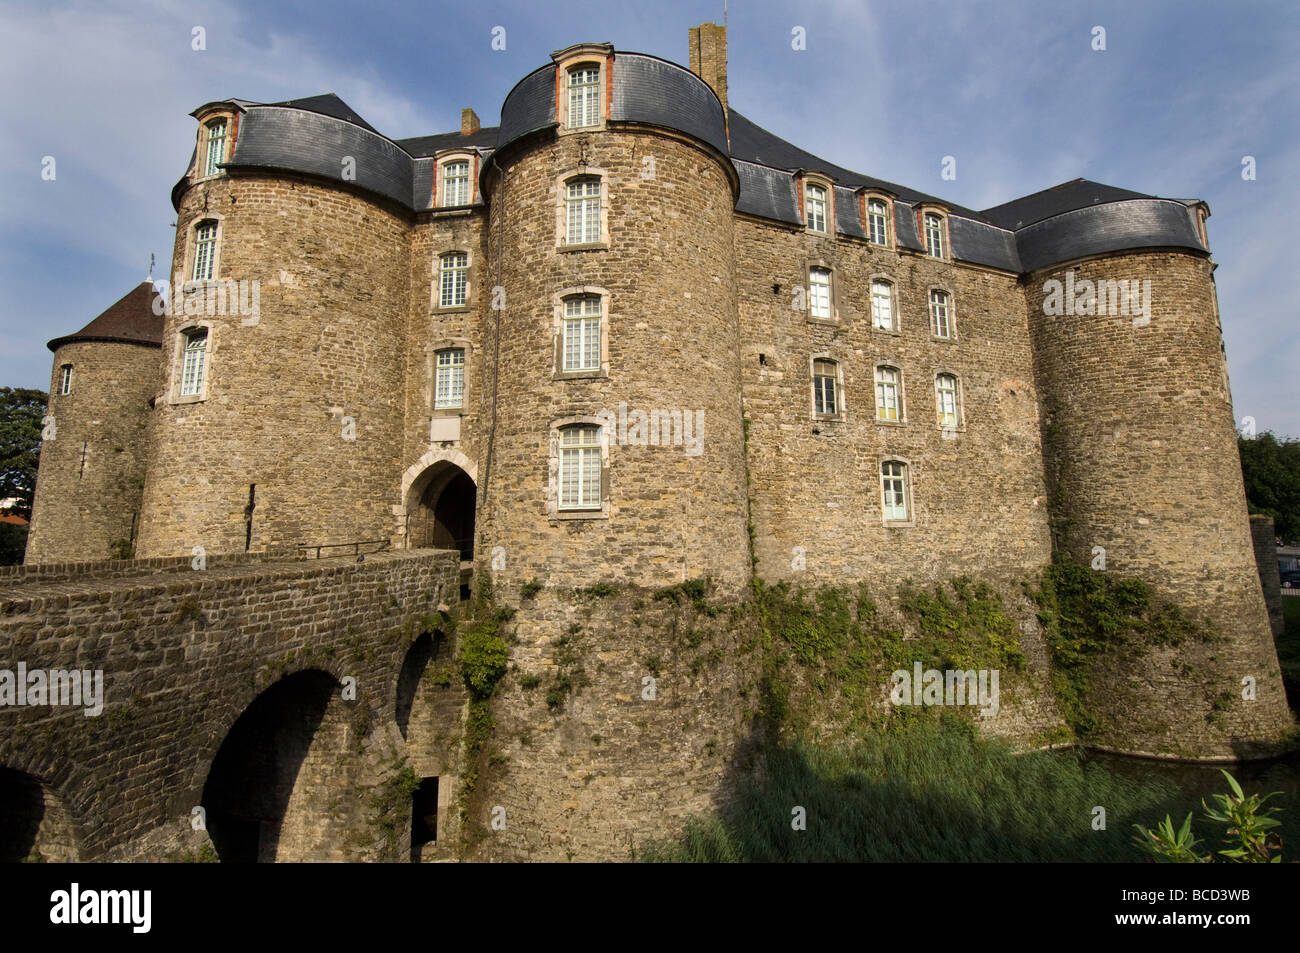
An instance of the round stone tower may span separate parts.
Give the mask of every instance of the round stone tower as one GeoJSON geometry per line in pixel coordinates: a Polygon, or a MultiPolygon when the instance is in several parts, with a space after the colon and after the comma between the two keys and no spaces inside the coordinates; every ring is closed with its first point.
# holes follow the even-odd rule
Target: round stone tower
{"type": "Polygon", "coordinates": [[[1202,207],[1168,200],[1142,199],[1100,205],[1061,215],[1021,232],[1020,240],[1043,421],[1044,453],[1057,551],[1095,569],[1143,578],[1158,592],[1207,622],[1217,641],[1151,647],[1140,664],[1106,674],[1110,684],[1092,696],[1114,728],[1113,745],[1131,751],[1209,755],[1248,754],[1253,743],[1275,741],[1290,723],[1253,552],[1212,272],[1203,234],[1202,207]]]}
{"type": "Polygon", "coordinates": [[[146,280],[78,332],[49,342],[55,357],[32,516],[25,559],[28,564],[125,558],[132,554],[145,475],[149,401],[155,394],[163,319],[153,306],[157,296],[152,282],[146,280]]]}
{"type": "Polygon", "coordinates": [[[381,194],[404,176],[409,200],[409,156],[367,128],[335,117],[285,106],[250,107],[225,101],[196,110],[200,133],[192,168],[172,193],[178,212],[173,284],[163,338],[164,378],[156,401],[139,544],[140,556],[241,552],[384,539],[391,534],[390,496],[397,477],[403,407],[403,354],[408,298],[409,226],[398,202],[381,194]]]}
{"type": "Polygon", "coordinates": [[[727,155],[726,129],[720,99],[700,78],[673,63],[600,45],[581,45],[553,54],[554,62],[522,79],[503,103],[500,144],[481,176],[490,207],[485,283],[492,287],[492,302],[485,316],[482,394],[486,452],[479,459],[480,507],[477,554],[496,557],[497,580],[536,578],[563,585],[588,585],[600,579],[657,587],[706,576],[733,590],[749,581],[744,446],[739,389],[739,350],[732,235],[737,179],[727,155]]]}

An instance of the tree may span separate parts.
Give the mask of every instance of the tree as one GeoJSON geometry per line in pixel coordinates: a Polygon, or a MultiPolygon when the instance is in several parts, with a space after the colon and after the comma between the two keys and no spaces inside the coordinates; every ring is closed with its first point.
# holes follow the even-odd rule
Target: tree
{"type": "Polygon", "coordinates": [[[1248,507],[1250,513],[1262,513],[1273,517],[1277,535],[1287,542],[1300,540],[1300,440],[1294,439],[1279,440],[1270,431],[1251,438],[1239,436],[1239,449],[1248,507]]]}
{"type": "Polygon", "coordinates": [[[49,397],[45,392],[32,389],[0,387],[0,500],[17,498],[16,513],[29,518],[35,489],[42,434],[42,423],[49,397]]]}

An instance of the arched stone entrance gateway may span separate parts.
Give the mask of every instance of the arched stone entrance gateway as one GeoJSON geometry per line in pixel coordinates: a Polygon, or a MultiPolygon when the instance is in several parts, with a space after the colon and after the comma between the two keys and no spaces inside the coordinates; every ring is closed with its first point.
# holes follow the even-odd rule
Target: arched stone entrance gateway
{"type": "Polygon", "coordinates": [[[402,531],[406,548],[434,548],[459,550],[462,561],[471,561],[473,557],[477,490],[471,465],[460,453],[444,455],[427,455],[416,475],[404,479],[404,505],[402,531]]]}

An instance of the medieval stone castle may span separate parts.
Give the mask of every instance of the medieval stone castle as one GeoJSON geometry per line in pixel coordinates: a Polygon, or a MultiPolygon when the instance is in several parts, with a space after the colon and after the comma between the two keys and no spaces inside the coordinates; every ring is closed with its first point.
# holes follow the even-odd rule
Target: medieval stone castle
{"type": "MultiPolygon", "coordinates": [[[[652,588],[704,577],[737,594],[756,576],[768,582],[1024,577],[1062,554],[1143,579],[1226,634],[1215,658],[1229,687],[1246,673],[1260,680],[1260,699],[1197,743],[1204,754],[1276,737],[1289,723],[1250,540],[1203,201],[1154,197],[1080,179],[979,212],[835,165],[773,135],[728,105],[726,28],[707,23],[690,31],[690,67],[592,42],[565,48],[511,89],[492,128],[466,108],[459,131],[392,141],[331,94],[269,105],[230,98],[197,108],[194,157],[171,193],[178,216],[169,296],[145,282],[77,333],[56,339],[49,411],[58,435],[43,444],[27,567],[116,558],[218,557],[365,544],[365,550],[454,550],[503,590],[534,580],[556,593],[602,581],[652,588]]],[[[555,620],[520,630],[525,664],[555,620]]],[[[1182,702],[1176,678],[1158,682],[1170,705],[1182,702]]],[[[1149,680],[1115,703],[1136,707],[1149,680]]],[[[548,794],[518,792],[519,810],[548,794]]]]}

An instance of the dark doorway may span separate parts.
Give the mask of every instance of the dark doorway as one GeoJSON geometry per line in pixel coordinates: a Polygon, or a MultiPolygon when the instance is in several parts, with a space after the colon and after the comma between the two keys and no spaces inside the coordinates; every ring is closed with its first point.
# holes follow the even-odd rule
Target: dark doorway
{"type": "Polygon", "coordinates": [[[0,862],[8,863],[21,862],[31,856],[36,845],[38,832],[45,812],[41,786],[36,779],[23,773],[0,767],[0,862]]]}
{"type": "Polygon", "coordinates": [[[424,777],[413,794],[411,862],[420,862],[421,846],[437,842],[438,777],[424,777]]]}
{"type": "Polygon", "coordinates": [[[412,548],[429,548],[452,549],[460,552],[462,561],[473,560],[473,554],[476,499],[476,487],[473,481],[463,470],[451,464],[434,464],[413,489],[414,505],[409,508],[408,534],[412,548]]]}

